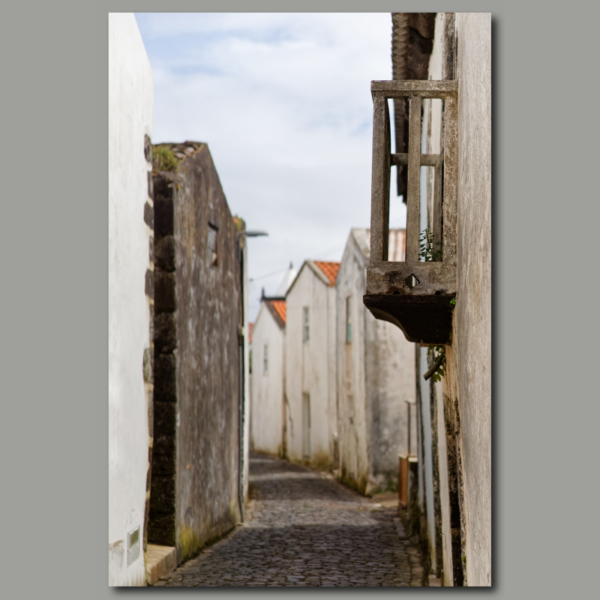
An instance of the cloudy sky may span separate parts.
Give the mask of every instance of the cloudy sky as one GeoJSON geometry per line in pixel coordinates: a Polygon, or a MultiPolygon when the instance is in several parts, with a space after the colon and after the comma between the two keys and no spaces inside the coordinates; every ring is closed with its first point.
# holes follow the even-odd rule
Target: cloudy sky
{"type": "MultiPolygon", "coordinates": [[[[232,213],[245,218],[248,229],[266,231],[270,235],[249,240],[250,320],[256,319],[262,286],[268,295],[275,292],[291,261],[297,270],[305,259],[340,260],[351,227],[369,227],[372,123],[371,79],[391,79],[391,17],[390,13],[366,14],[232,14],[144,14],[135,15],[155,77],[153,143],[193,140],[208,143],[232,213]]],[[[404,227],[405,210],[392,185],[391,226],[404,227]]]]}

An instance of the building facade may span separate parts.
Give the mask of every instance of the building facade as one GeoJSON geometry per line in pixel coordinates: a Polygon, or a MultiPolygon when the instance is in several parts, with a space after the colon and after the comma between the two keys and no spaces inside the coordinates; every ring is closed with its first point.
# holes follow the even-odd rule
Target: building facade
{"type": "MultiPolygon", "coordinates": [[[[398,489],[398,454],[407,450],[408,439],[407,400],[414,400],[415,378],[414,347],[393,324],[375,319],[363,304],[366,270],[369,258],[369,229],[352,229],[345,248],[336,281],[336,318],[339,472],[341,480],[363,493],[369,494],[398,489]]],[[[404,230],[390,230],[390,251],[395,260],[402,260],[404,255],[404,230]]],[[[416,424],[412,422],[412,439],[416,441],[416,424]]]]}
{"type": "MultiPolygon", "coordinates": [[[[491,524],[492,498],[491,464],[492,456],[491,424],[492,408],[492,334],[491,311],[492,306],[491,241],[491,14],[456,13],[452,33],[452,15],[438,14],[436,22],[436,41],[430,69],[430,79],[444,76],[443,66],[449,55],[454,56],[454,77],[458,83],[458,205],[457,276],[458,286],[452,324],[452,343],[446,347],[447,366],[441,392],[436,394],[440,437],[446,436],[450,483],[457,479],[458,505],[461,516],[461,559],[464,575],[464,584],[470,586],[491,586],[492,532],[491,524]]],[[[432,129],[427,141],[435,145],[439,130],[432,129]]],[[[447,521],[451,521],[453,507],[449,505],[447,521]]],[[[456,561],[457,552],[448,552],[456,561]]],[[[431,110],[432,122],[435,116],[433,106],[431,110]]]]}
{"type": "Polygon", "coordinates": [[[286,455],[285,414],[285,341],[286,307],[285,297],[269,298],[263,297],[257,318],[253,327],[253,366],[251,396],[251,446],[253,450],[283,457],[286,455]]]}
{"type": "Polygon", "coordinates": [[[491,344],[491,14],[399,13],[393,15],[392,51],[395,81],[372,82],[375,109],[372,201],[371,250],[364,301],[376,317],[395,323],[415,345],[418,445],[418,500],[409,509],[410,531],[417,531],[432,573],[441,577],[444,586],[491,586],[491,344]],[[407,205],[407,253],[405,261],[389,259],[385,242],[386,214],[389,204],[389,170],[396,165],[400,187],[407,205]],[[390,127],[385,98],[394,98],[394,125],[390,127]],[[389,149],[390,130],[396,137],[396,154],[389,149]]]}
{"type": "Polygon", "coordinates": [[[339,263],[309,260],[304,262],[286,295],[285,389],[286,393],[286,447],[288,457],[294,461],[301,461],[321,469],[329,469],[337,464],[336,356],[335,331],[335,313],[336,307],[335,284],[339,263]]]}

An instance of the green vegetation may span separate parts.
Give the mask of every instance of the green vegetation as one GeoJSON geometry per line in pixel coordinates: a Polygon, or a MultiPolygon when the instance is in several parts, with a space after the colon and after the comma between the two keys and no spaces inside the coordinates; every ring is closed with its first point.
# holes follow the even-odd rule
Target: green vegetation
{"type": "Polygon", "coordinates": [[[439,242],[434,242],[434,238],[433,234],[429,229],[425,229],[420,234],[420,239],[419,237],[420,245],[419,256],[426,262],[432,262],[442,260],[442,244],[439,242]]]}
{"type": "Polygon", "coordinates": [[[170,147],[162,145],[153,146],[153,152],[152,159],[154,171],[166,171],[177,172],[179,165],[179,161],[170,147]]]}
{"type": "Polygon", "coordinates": [[[445,376],[445,366],[446,362],[445,351],[445,346],[441,345],[437,345],[435,346],[429,346],[427,352],[428,358],[432,358],[431,364],[434,364],[437,360],[441,358],[440,365],[432,375],[433,380],[437,382],[441,381],[441,377],[445,376]]]}
{"type": "Polygon", "coordinates": [[[233,215],[233,220],[239,232],[241,232],[245,230],[246,229],[246,225],[245,220],[238,216],[239,215],[233,215]]]}

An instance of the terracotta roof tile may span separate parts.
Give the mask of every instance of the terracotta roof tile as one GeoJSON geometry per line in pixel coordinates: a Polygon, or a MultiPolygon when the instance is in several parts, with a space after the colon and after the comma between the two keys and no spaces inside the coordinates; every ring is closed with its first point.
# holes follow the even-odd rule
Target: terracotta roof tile
{"type": "Polygon", "coordinates": [[[278,315],[282,320],[285,325],[286,321],[286,300],[271,300],[270,303],[275,310],[278,315]]]}
{"type": "Polygon", "coordinates": [[[337,274],[339,270],[340,264],[339,262],[314,261],[314,262],[330,281],[330,285],[335,285],[337,274]]]}

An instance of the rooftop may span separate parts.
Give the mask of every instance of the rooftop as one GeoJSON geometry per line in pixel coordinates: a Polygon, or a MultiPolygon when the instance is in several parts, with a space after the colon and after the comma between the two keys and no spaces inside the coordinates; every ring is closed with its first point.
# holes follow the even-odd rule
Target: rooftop
{"type": "Polygon", "coordinates": [[[280,317],[284,324],[286,323],[286,300],[270,300],[269,302],[279,317],[280,317]]]}
{"type": "Polygon", "coordinates": [[[314,261],[314,263],[325,275],[328,279],[331,286],[335,285],[337,275],[339,270],[340,264],[339,262],[314,261]]]}

